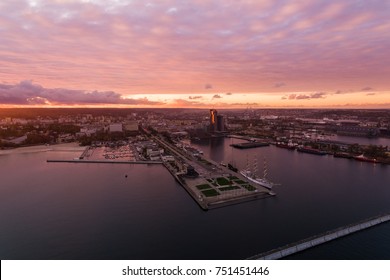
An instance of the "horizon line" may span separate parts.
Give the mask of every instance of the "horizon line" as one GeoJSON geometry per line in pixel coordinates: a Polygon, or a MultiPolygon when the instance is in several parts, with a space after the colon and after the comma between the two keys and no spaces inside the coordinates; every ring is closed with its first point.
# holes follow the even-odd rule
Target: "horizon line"
{"type": "MultiPolygon", "coordinates": [[[[0,110],[3,109],[121,109],[119,110],[128,109],[172,109],[178,109],[201,110],[206,110],[215,109],[212,105],[210,108],[188,107],[86,107],[58,106],[60,107],[54,106],[48,107],[24,106],[20,106],[14,107],[10,106],[2,107],[0,104],[0,110]]],[[[245,110],[249,109],[254,110],[265,110],[269,109],[278,110],[291,110],[291,109],[295,110],[299,109],[306,110],[390,110],[390,108],[360,107],[299,107],[276,107],[278,106],[257,107],[247,106],[249,107],[234,108],[224,107],[226,108],[221,107],[217,107],[216,110],[245,110]]]]}

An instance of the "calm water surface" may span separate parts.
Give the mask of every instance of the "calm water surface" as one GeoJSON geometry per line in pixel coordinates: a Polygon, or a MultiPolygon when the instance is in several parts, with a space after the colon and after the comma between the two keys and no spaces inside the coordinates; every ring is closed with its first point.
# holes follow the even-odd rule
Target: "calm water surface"
{"type": "MultiPolygon", "coordinates": [[[[327,156],[323,157],[284,150],[273,146],[246,150],[232,150],[229,145],[232,139],[213,139],[192,144],[203,150],[205,154],[218,162],[234,161],[240,169],[246,165],[247,156],[251,161],[255,156],[260,161],[267,159],[270,179],[282,185],[275,187],[276,197],[236,205],[204,212],[162,166],[64,163],[46,163],[47,158],[74,158],[80,152],[43,152],[0,155],[0,259],[236,259],[245,258],[316,234],[383,213],[390,213],[390,166],[375,165],[327,156]]],[[[360,254],[361,258],[390,258],[390,250],[380,247],[384,253],[378,257],[369,251],[360,254]]],[[[385,233],[389,234],[389,227],[379,226],[385,233]]],[[[356,250],[352,247],[340,251],[356,250]]]]}

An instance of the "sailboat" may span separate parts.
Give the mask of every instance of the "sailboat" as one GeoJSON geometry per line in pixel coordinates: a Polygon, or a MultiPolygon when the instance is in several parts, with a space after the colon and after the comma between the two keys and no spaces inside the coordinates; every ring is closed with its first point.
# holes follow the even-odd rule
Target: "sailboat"
{"type": "Polygon", "coordinates": [[[252,170],[250,169],[248,155],[247,158],[247,165],[245,170],[241,170],[240,173],[243,176],[247,179],[252,182],[268,189],[271,190],[274,185],[274,183],[270,182],[267,178],[267,164],[265,158],[264,161],[263,177],[259,178],[257,175],[257,161],[255,157],[253,165],[252,170]]]}

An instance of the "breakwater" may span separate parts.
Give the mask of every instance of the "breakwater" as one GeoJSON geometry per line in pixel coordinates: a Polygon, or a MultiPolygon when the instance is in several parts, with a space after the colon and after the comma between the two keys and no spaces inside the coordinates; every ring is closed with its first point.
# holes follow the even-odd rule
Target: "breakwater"
{"type": "Polygon", "coordinates": [[[390,221],[390,214],[378,216],[358,223],[351,224],[331,231],[329,231],[322,234],[314,236],[273,250],[250,257],[249,259],[264,260],[268,260],[279,259],[313,247],[345,236],[374,226],[383,223],[390,221]]]}

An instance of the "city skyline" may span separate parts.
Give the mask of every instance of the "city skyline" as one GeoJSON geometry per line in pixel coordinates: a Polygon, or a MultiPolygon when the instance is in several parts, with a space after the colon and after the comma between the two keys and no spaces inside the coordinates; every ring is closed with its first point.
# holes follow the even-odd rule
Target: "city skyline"
{"type": "Polygon", "coordinates": [[[117,107],[260,108],[324,108],[390,108],[390,57],[386,54],[390,44],[389,2],[383,1],[238,1],[109,1],[49,1],[29,0],[25,1],[3,1],[0,5],[0,74],[0,107],[117,107]]]}

